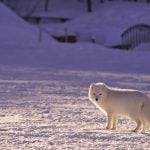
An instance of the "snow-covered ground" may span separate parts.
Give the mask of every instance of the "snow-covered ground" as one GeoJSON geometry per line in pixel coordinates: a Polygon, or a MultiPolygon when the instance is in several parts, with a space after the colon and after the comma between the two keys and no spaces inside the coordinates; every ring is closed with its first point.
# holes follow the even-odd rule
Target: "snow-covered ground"
{"type": "Polygon", "coordinates": [[[91,71],[79,71],[51,70],[23,68],[13,68],[2,66],[0,68],[1,73],[0,88],[1,93],[0,108],[0,133],[1,131],[0,140],[1,150],[4,149],[11,150],[9,149],[22,150],[32,149],[43,150],[60,150],[64,149],[69,150],[73,149],[78,150],[78,149],[85,150],[108,149],[117,149],[148,150],[150,142],[150,131],[146,134],[135,133],[129,132],[135,127],[135,123],[128,119],[123,117],[119,119],[118,130],[116,131],[111,131],[105,130],[106,118],[99,110],[94,107],[88,99],[87,95],[88,91],[88,87],[91,82],[101,81],[113,86],[133,88],[145,91],[146,93],[150,95],[150,84],[149,86],[150,76],[127,74],[103,72],[91,71]]]}
{"type": "Polygon", "coordinates": [[[50,70],[42,68],[15,68],[8,66],[0,66],[0,89],[1,93],[0,106],[0,132],[1,130],[0,140],[1,150],[6,149],[8,150],[13,149],[21,150],[36,149],[43,150],[81,149],[92,150],[99,149],[125,149],[142,150],[140,149],[148,150],[150,142],[150,131],[145,134],[135,133],[129,132],[135,127],[135,123],[128,119],[123,117],[119,119],[118,130],[116,131],[109,131],[105,130],[106,118],[98,109],[95,109],[94,105],[89,101],[87,96],[89,84],[93,82],[101,81],[113,86],[138,89],[143,91],[150,95],[150,75],[131,74],[115,73],[95,71],[88,71],[50,70]]]}
{"type": "MultiPolygon", "coordinates": [[[[150,69],[149,64],[150,52],[150,48],[149,44],[144,44],[132,51],[123,51],[106,48],[104,43],[95,44],[87,42],[78,42],[74,44],[62,44],[58,43],[45,33],[42,33],[42,41],[39,40],[39,28],[27,23],[14,14],[13,12],[0,3],[0,65],[0,143],[0,150],[27,150],[31,149],[40,150],[81,150],[113,149],[120,150],[149,150],[150,140],[150,131],[145,134],[129,132],[135,127],[135,123],[127,118],[120,117],[117,131],[111,131],[105,130],[106,117],[88,100],[88,88],[91,82],[104,82],[108,85],[123,88],[131,88],[141,90],[150,95],[150,69]]],[[[119,4],[113,3],[108,3],[101,5],[101,10],[95,12],[75,19],[68,23],[68,27],[74,27],[71,29],[75,32],[83,20],[89,28],[84,28],[84,22],[79,30],[85,33],[90,30],[96,33],[100,22],[95,19],[99,17],[99,11],[106,11],[107,7],[107,14],[103,14],[105,20],[101,23],[104,28],[103,34],[107,38],[103,41],[107,42],[119,40],[115,37],[114,32],[121,33],[123,28],[128,26],[129,24],[140,23],[139,17],[141,13],[143,23],[149,23],[149,8],[148,4],[139,3],[133,5],[133,3],[120,3],[119,4]],[[116,20],[108,19],[110,15],[116,16],[116,20]],[[93,25],[88,22],[95,16],[93,25]],[[109,35],[114,35],[114,40],[110,37],[111,40],[108,39],[109,35]],[[124,13],[123,21],[121,15],[122,9],[124,13]],[[131,9],[138,10],[135,14],[131,9]],[[115,12],[119,8],[120,13],[115,12]],[[105,32],[108,27],[109,31],[105,32]],[[128,11],[125,11],[128,7],[128,11]]],[[[63,32],[66,24],[53,25],[48,25],[50,33],[63,32]]],[[[102,28],[98,31],[102,33],[102,28]]],[[[48,27],[44,25],[42,28],[48,27]]]]}

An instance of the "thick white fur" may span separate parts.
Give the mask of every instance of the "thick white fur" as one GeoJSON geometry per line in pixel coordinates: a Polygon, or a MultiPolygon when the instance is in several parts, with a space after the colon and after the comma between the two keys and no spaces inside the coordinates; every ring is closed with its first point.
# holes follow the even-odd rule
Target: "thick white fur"
{"type": "Polygon", "coordinates": [[[135,132],[142,128],[142,132],[145,132],[150,122],[150,98],[142,92],[137,90],[125,89],[119,89],[110,87],[103,83],[94,83],[90,85],[89,92],[89,99],[103,112],[107,115],[108,119],[106,129],[116,129],[117,116],[120,115],[124,115],[129,117],[134,120],[137,124],[136,128],[133,131],[135,132]]]}

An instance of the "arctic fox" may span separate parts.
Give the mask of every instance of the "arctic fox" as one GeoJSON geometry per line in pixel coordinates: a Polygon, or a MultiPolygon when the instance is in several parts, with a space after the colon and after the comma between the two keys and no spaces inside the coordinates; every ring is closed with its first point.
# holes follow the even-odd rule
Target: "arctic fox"
{"type": "Polygon", "coordinates": [[[111,129],[115,130],[116,129],[117,117],[119,115],[124,115],[129,117],[135,121],[137,125],[135,129],[133,131],[135,132],[142,128],[142,132],[143,134],[146,130],[150,121],[150,98],[142,92],[137,90],[125,89],[119,89],[110,87],[103,83],[94,83],[90,85],[89,90],[89,97],[90,101],[96,105],[101,111],[107,115],[108,119],[106,129],[111,129]]]}

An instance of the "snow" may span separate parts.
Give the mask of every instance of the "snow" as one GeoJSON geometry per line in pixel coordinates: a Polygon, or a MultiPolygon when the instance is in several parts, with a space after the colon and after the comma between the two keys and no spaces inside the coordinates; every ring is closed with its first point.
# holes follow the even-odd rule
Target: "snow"
{"type": "MultiPolygon", "coordinates": [[[[4,13],[0,13],[2,17],[2,26],[0,26],[2,33],[0,36],[1,43],[0,46],[1,56],[0,63],[8,65],[17,65],[37,67],[45,67],[61,69],[91,70],[109,71],[116,72],[120,72],[145,73],[149,73],[150,71],[148,63],[149,63],[149,57],[150,53],[148,51],[146,54],[140,51],[139,52],[131,51],[122,51],[116,50],[109,48],[103,46],[105,45],[93,44],[90,42],[78,42],[74,44],[60,44],[55,41],[44,32],[42,32],[42,39],[43,40],[39,41],[39,28],[29,24],[22,20],[15,14],[7,8],[1,4],[1,11],[4,13]],[[11,20],[12,24],[10,25],[7,20],[11,20]]],[[[98,13],[94,12],[94,14],[89,15],[85,16],[85,20],[89,18],[95,14],[96,18],[98,13]]],[[[112,12],[112,6],[108,3],[111,7],[109,12],[112,12]]],[[[117,31],[112,27],[114,30],[110,29],[109,31],[117,31]]],[[[107,6],[101,4],[100,7],[104,6],[104,8],[107,6]]],[[[117,20],[121,19],[120,15],[117,20]]],[[[111,35],[110,34],[106,32],[106,35],[111,35]]],[[[87,31],[83,29],[83,33],[87,31]]],[[[134,8],[139,8],[139,3],[138,6],[134,8]]],[[[147,9],[147,5],[142,4],[146,7],[147,9]]],[[[97,28],[94,25],[93,29],[97,28]]],[[[144,10],[144,15],[146,9],[142,9],[144,10]]],[[[98,20],[97,25],[100,24],[98,20]]],[[[78,18],[83,18],[82,16],[78,18]]],[[[108,22],[106,20],[106,25],[108,22]]],[[[117,7],[119,6],[113,5],[117,7]]],[[[107,17],[108,13],[105,17],[107,17]]]]}
{"type": "Polygon", "coordinates": [[[45,25],[50,32],[54,34],[63,34],[64,30],[64,28],[67,28],[69,33],[77,33],[82,36],[82,35],[89,34],[85,36],[94,36],[96,40],[96,43],[98,43],[102,45],[109,46],[117,45],[121,44],[121,34],[130,27],[137,24],[150,24],[150,19],[148,14],[147,14],[150,10],[150,8],[148,4],[144,3],[139,3],[135,4],[134,2],[124,2],[122,5],[122,2],[111,2],[102,4],[95,2],[93,7],[94,11],[94,12],[90,14],[82,15],[79,17],[68,22],[63,25],[45,25]],[[143,11],[138,11],[141,10],[143,11]]]}
{"type": "Polygon", "coordinates": [[[1,75],[0,88],[1,92],[0,111],[0,119],[1,117],[0,128],[1,134],[0,139],[1,149],[5,148],[10,149],[12,148],[25,150],[30,149],[100,149],[145,149],[145,150],[149,148],[149,131],[147,134],[133,133],[129,131],[135,127],[135,123],[127,118],[123,117],[119,119],[118,127],[118,131],[111,131],[105,130],[106,118],[87,98],[88,87],[91,82],[95,82],[100,80],[109,84],[121,87],[136,88],[145,91],[148,95],[150,87],[148,83],[150,81],[150,77],[145,75],[113,73],[92,71],[78,71],[50,70],[25,68],[19,68],[5,67],[1,66],[1,75]]]}
{"type": "MultiPolygon", "coordinates": [[[[26,22],[5,6],[1,3],[0,4],[0,32],[1,30],[0,39],[1,43],[0,45],[3,45],[8,46],[8,44],[12,46],[13,44],[17,46],[18,45],[26,46],[27,45],[37,45],[35,44],[39,43],[39,29],[36,27],[26,22]]],[[[43,40],[47,42],[51,40],[52,42],[52,38],[48,37],[48,35],[47,35],[45,36],[44,36],[43,40]]]]}
{"type": "MultiPolygon", "coordinates": [[[[41,4],[37,7],[36,11],[31,15],[35,16],[40,15],[45,16],[60,17],[62,16],[68,18],[75,18],[81,15],[81,14],[85,14],[86,12],[86,6],[85,2],[79,1],[81,2],[79,2],[75,0],[69,1],[71,0],[61,0],[61,3],[60,0],[53,0],[48,3],[48,11],[46,12],[42,12],[41,14],[41,10],[44,8],[41,8],[42,4],[41,4]]],[[[43,2],[43,6],[45,4],[44,0],[43,2]]],[[[40,2],[42,3],[42,1],[40,2]]]]}
{"type": "Polygon", "coordinates": [[[144,52],[145,50],[145,52],[149,51],[150,47],[150,44],[148,43],[143,43],[139,45],[139,46],[135,48],[135,50],[140,51],[142,50],[144,52]]]}
{"type": "MultiPolygon", "coordinates": [[[[149,24],[149,5],[144,3],[136,3],[118,2],[120,3],[110,2],[100,5],[94,5],[95,11],[91,14],[85,14],[80,12],[80,6],[78,13],[65,9],[61,9],[66,15],[69,11],[73,19],[70,22],[62,24],[50,24],[37,26],[27,23],[21,19],[13,12],[0,3],[0,67],[0,133],[0,149],[9,149],[23,150],[36,149],[40,150],[79,149],[83,150],[106,149],[139,149],[149,150],[150,141],[150,130],[145,134],[129,132],[135,128],[135,123],[122,115],[119,119],[117,131],[111,131],[105,130],[106,118],[88,99],[88,87],[93,82],[103,82],[111,86],[141,90],[150,96],[150,76],[149,59],[150,57],[149,44],[143,44],[131,51],[116,50],[108,47],[112,44],[119,43],[119,36],[125,29],[134,24],[139,23],[145,23],[149,24]],[[98,43],[92,43],[89,41],[79,41],[73,44],[61,43],[55,41],[44,31],[47,30],[52,34],[60,33],[64,35],[64,27],[68,27],[68,32],[72,33],[77,32],[90,35],[94,33],[98,37],[100,38],[98,43]],[[39,40],[39,29],[44,29],[41,42],[39,40]],[[81,16],[77,15],[81,13],[81,16]]],[[[53,14],[58,15],[57,11],[53,7],[53,14]]],[[[63,6],[64,1],[58,2],[59,6],[63,6]]]]}

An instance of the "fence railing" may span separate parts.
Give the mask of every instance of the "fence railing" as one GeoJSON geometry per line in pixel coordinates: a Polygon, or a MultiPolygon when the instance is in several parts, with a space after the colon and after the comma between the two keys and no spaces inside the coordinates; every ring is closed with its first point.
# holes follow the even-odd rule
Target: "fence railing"
{"type": "Polygon", "coordinates": [[[141,44],[141,43],[145,43],[150,42],[150,25],[142,24],[137,24],[139,25],[135,25],[130,27],[122,33],[121,37],[122,39],[122,45],[127,49],[132,49],[141,44]]]}

